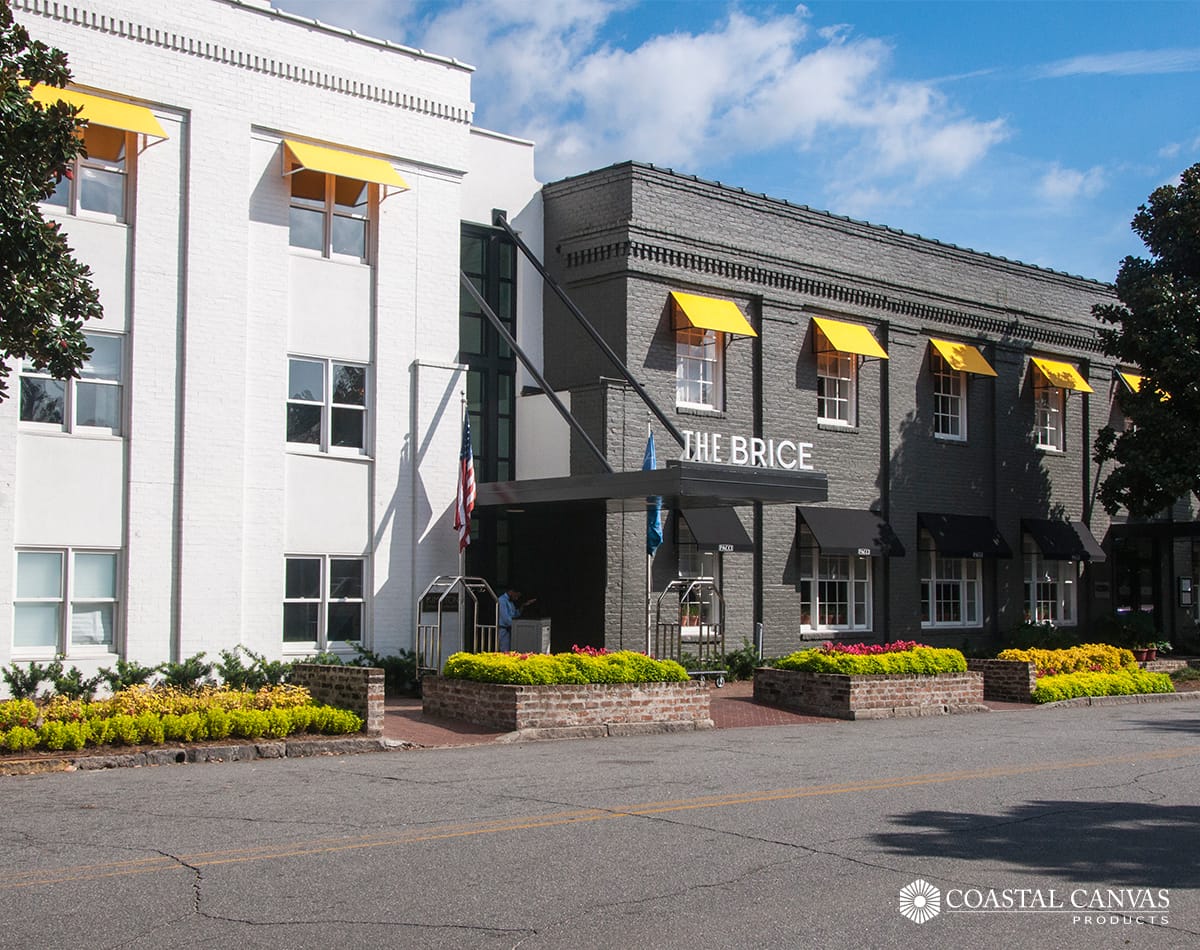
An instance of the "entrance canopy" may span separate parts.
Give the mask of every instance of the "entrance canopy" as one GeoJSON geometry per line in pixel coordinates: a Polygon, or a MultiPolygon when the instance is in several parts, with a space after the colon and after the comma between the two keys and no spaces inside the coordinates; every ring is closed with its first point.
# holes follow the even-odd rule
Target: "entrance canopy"
{"type": "Polygon", "coordinates": [[[867,510],[817,507],[797,507],[797,514],[808,526],[823,554],[867,556],[904,556],[905,550],[890,525],[879,516],[867,510]]]}
{"type": "Polygon", "coordinates": [[[940,556],[952,558],[1012,557],[1012,551],[999,532],[995,523],[990,517],[945,514],[918,513],[919,525],[929,533],[940,556]]]}
{"type": "Polygon", "coordinates": [[[1045,558],[1053,560],[1066,560],[1103,562],[1107,557],[1085,523],[1042,519],[1022,519],[1022,529],[1031,536],[1045,558]]]}
{"type": "Polygon", "coordinates": [[[823,473],[742,466],[729,466],[690,461],[669,461],[665,468],[477,484],[476,506],[523,506],[537,504],[593,501],[604,502],[610,511],[644,511],[648,497],[660,496],[664,507],[683,509],[719,508],[753,504],[805,504],[824,501],[827,497],[827,476],[823,473]]]}
{"type": "Polygon", "coordinates": [[[748,552],[754,550],[754,545],[738,516],[732,508],[700,508],[682,509],[680,513],[686,522],[700,551],[728,552],[748,552]]]}

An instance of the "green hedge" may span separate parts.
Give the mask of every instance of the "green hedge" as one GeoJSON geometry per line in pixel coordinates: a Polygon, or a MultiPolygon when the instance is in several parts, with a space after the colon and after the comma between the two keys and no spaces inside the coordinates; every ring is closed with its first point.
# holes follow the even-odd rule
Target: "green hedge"
{"type": "Polygon", "coordinates": [[[1168,674],[1147,672],[1139,669],[1126,668],[1113,672],[1079,672],[1040,677],[1032,693],[1033,703],[1047,703],[1085,696],[1121,695],[1174,692],[1174,686],[1168,674]]]}
{"type": "Polygon", "coordinates": [[[541,654],[522,655],[507,653],[457,653],[448,658],[443,675],[450,678],[511,685],[614,683],[676,682],[687,681],[688,677],[683,667],[671,660],[656,660],[634,651],[620,651],[593,656],[579,653],[541,654]]]}
{"type": "Polygon", "coordinates": [[[958,650],[920,646],[906,651],[863,655],[834,652],[816,648],[799,651],[775,661],[772,666],[779,669],[812,672],[856,675],[875,674],[931,674],[965,672],[967,668],[965,656],[958,650]]]}

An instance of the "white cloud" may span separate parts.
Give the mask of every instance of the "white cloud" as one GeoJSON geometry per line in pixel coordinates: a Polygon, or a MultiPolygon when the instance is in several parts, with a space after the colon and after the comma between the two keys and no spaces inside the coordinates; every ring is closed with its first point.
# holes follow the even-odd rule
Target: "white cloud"
{"type": "Polygon", "coordinates": [[[1092,198],[1102,190],[1106,182],[1104,170],[1098,166],[1082,171],[1062,167],[1056,163],[1041,178],[1037,187],[1037,192],[1041,198],[1055,204],[1064,204],[1081,197],[1092,198]]]}
{"type": "Polygon", "coordinates": [[[1140,75],[1200,71],[1200,48],[1178,48],[1157,50],[1137,50],[1114,53],[1081,55],[1047,64],[1037,71],[1039,75],[1048,78],[1056,78],[1079,75],[1140,75]]]}

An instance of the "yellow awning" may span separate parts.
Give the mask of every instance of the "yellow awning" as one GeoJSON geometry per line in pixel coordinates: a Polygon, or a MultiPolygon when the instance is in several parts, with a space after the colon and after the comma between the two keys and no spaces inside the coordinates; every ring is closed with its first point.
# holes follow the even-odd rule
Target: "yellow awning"
{"type": "Polygon", "coordinates": [[[727,333],[753,337],[758,335],[747,319],[732,301],[673,291],[669,294],[677,307],[677,312],[693,327],[727,333]]]}
{"type": "Polygon", "coordinates": [[[400,190],[407,190],[409,186],[387,161],[337,149],[284,139],[284,144],[291,157],[294,166],[288,172],[303,169],[391,187],[400,190]]]}
{"type": "Polygon", "coordinates": [[[1136,393],[1140,390],[1143,379],[1142,375],[1122,371],[1118,371],[1118,375],[1123,381],[1129,389],[1131,391],[1136,393]]]}
{"type": "Polygon", "coordinates": [[[930,338],[930,342],[936,350],[951,367],[957,371],[994,377],[998,375],[976,346],[934,338],[930,338]]]}
{"type": "Polygon", "coordinates": [[[80,92],[40,84],[30,87],[31,97],[44,105],[50,105],[62,101],[79,108],[79,117],[97,125],[145,135],[161,140],[168,137],[161,125],[148,108],[80,92]]]}
{"type": "Polygon", "coordinates": [[[888,359],[888,355],[865,326],[821,317],[813,317],[812,319],[823,333],[833,348],[840,352],[851,353],[873,358],[888,359]]]}
{"type": "Polygon", "coordinates": [[[1053,385],[1060,388],[1089,393],[1095,392],[1082,377],[1075,366],[1069,363],[1034,357],[1032,361],[1045,378],[1053,385]]]}

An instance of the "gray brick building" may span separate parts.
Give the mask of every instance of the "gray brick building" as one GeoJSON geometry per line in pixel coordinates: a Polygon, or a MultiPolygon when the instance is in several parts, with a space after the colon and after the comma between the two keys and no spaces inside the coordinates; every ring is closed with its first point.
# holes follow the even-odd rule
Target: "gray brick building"
{"type": "MultiPolygon", "coordinates": [[[[1130,541],[1125,561],[1111,556],[1132,526],[1112,524],[1095,497],[1102,473],[1091,457],[1097,430],[1120,417],[1115,400],[1121,369],[1101,353],[1092,305],[1114,300],[1109,285],[980,253],[641,164],[624,163],[544,186],[545,262],[551,273],[688,440],[680,447],[557,300],[547,293],[543,331],[544,373],[619,472],[640,469],[650,425],[660,461],[686,458],[744,472],[747,490],[696,497],[668,496],[664,542],[652,557],[651,605],[678,576],[711,575],[723,596],[726,649],[736,648],[761,625],[764,654],[778,656],[810,640],[910,640],[980,648],[1028,618],[1088,626],[1120,609],[1152,611],[1161,630],[1174,631],[1189,618],[1161,577],[1191,576],[1191,529],[1159,526],[1130,541]],[[756,498],[752,481],[766,468],[798,473],[809,466],[816,479],[787,494],[756,498]],[[734,510],[745,535],[684,511],[716,505],[734,510]]],[[[555,618],[556,648],[576,643],[641,648],[648,619],[645,499],[616,504],[610,496],[542,504],[534,482],[485,487],[484,503],[514,509],[514,572],[555,618]]],[[[601,466],[575,439],[570,456],[571,478],[594,475],[601,466]]]]}

